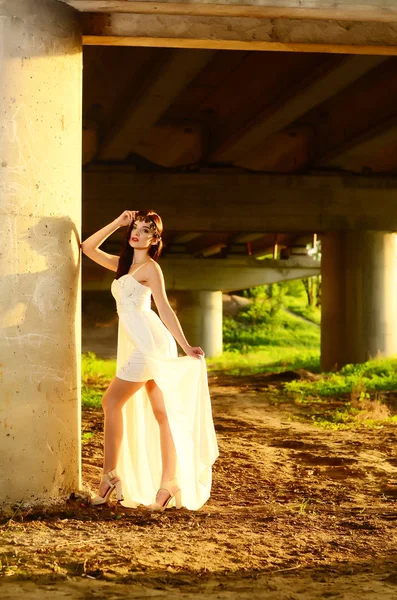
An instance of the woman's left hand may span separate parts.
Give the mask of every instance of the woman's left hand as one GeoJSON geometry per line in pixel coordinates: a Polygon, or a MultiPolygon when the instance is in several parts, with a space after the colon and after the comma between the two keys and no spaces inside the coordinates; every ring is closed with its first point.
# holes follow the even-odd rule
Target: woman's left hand
{"type": "Polygon", "coordinates": [[[196,347],[188,346],[185,350],[186,355],[189,356],[200,359],[200,358],[204,358],[205,354],[201,347],[196,347]]]}

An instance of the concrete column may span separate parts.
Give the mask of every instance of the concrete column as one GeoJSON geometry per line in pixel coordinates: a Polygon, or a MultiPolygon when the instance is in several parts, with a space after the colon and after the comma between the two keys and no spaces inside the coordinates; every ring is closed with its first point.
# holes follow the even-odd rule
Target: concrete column
{"type": "Polygon", "coordinates": [[[1,294],[0,299],[0,362],[2,366],[2,380],[0,392],[0,501],[33,501],[59,497],[77,488],[80,483],[80,337],[79,238],[81,207],[81,148],[82,48],[77,12],[55,0],[3,0],[0,5],[0,225],[2,248],[0,255],[1,294]]]}
{"type": "Polygon", "coordinates": [[[335,234],[327,234],[322,240],[322,367],[326,370],[349,363],[360,363],[377,356],[390,356],[397,353],[397,276],[396,235],[392,233],[369,231],[352,231],[335,234]]]}
{"type": "Polygon", "coordinates": [[[203,349],[208,357],[220,355],[222,352],[222,291],[212,291],[202,290],[191,292],[177,292],[177,314],[185,334],[188,340],[191,345],[200,345],[203,349]]]}
{"type": "Polygon", "coordinates": [[[345,350],[346,334],[345,287],[344,269],[345,259],[344,232],[332,232],[323,236],[321,242],[321,363],[322,369],[327,371],[346,364],[345,350]]]}
{"type": "Polygon", "coordinates": [[[201,317],[202,339],[202,347],[208,357],[222,355],[222,291],[199,291],[201,317]]]}

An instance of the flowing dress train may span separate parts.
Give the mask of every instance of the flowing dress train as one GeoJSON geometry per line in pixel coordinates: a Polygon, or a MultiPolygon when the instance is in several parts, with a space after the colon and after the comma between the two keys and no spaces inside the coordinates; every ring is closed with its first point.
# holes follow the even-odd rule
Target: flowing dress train
{"type": "MultiPolygon", "coordinates": [[[[149,288],[137,281],[132,274],[126,274],[112,282],[111,291],[116,301],[119,320],[116,376],[127,381],[145,381],[153,379],[162,391],[168,418],[177,454],[177,479],[182,491],[182,505],[191,510],[198,510],[209,498],[212,480],[212,466],[219,454],[212,416],[205,360],[186,356],[178,357],[175,340],[155,312],[151,310],[151,292],[149,288]]],[[[123,482],[124,506],[135,507],[140,504],[148,505],[154,501],[161,479],[161,456],[158,424],[153,414],[147,392],[144,386],[129,399],[123,409],[124,436],[117,469],[123,482]]],[[[173,499],[169,506],[175,506],[173,499]]]]}

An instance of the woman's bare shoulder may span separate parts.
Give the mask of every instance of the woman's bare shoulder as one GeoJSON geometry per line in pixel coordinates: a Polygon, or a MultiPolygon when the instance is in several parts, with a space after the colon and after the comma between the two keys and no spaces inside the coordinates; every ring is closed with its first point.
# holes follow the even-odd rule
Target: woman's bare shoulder
{"type": "Polygon", "coordinates": [[[149,264],[147,268],[152,272],[155,273],[162,274],[162,270],[160,266],[155,260],[151,259],[150,258],[149,264]]]}

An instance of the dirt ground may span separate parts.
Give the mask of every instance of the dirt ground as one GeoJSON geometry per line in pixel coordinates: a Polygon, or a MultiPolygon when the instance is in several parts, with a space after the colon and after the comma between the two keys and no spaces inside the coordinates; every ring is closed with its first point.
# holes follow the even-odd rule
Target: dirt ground
{"type": "MultiPolygon", "coordinates": [[[[75,494],[63,505],[45,509],[15,507],[13,520],[3,513],[0,543],[0,597],[5,600],[23,597],[27,600],[46,598],[66,599],[185,598],[201,597],[210,600],[257,598],[269,600],[314,600],[327,598],[349,600],[395,600],[397,596],[397,463],[396,426],[390,425],[372,429],[349,431],[322,430],[311,425],[307,410],[318,414],[325,406],[299,404],[281,393],[281,376],[234,377],[214,374],[210,379],[214,415],[221,455],[214,467],[213,492],[210,501],[198,512],[171,509],[162,514],[149,514],[143,509],[129,510],[115,505],[94,509],[87,505],[84,494],[75,494]]],[[[86,487],[95,490],[99,479],[102,448],[102,412],[90,410],[83,413],[83,430],[94,435],[83,446],[83,474],[86,487]]]]}

